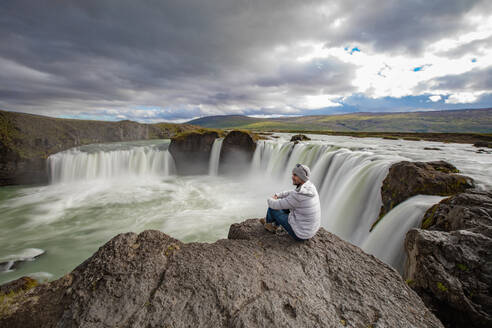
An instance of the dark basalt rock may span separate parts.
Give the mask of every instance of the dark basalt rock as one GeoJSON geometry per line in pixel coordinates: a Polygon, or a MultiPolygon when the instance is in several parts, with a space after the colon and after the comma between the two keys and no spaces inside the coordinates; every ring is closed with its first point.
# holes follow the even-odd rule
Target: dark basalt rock
{"type": "Polygon", "coordinates": [[[472,145],[478,148],[492,148],[492,142],[483,141],[480,141],[476,142],[472,145]]]}
{"type": "Polygon", "coordinates": [[[473,179],[456,173],[460,172],[452,165],[444,161],[428,162],[415,162],[403,161],[393,164],[390,168],[381,188],[382,205],[378,219],[373,226],[385,215],[393,208],[407,199],[418,194],[447,196],[456,194],[474,186],[473,179]]]}
{"type": "Polygon", "coordinates": [[[256,136],[248,132],[244,131],[233,130],[227,134],[223,141],[221,150],[219,172],[225,174],[230,174],[239,175],[248,171],[256,146],[256,136]]]}
{"type": "Polygon", "coordinates": [[[184,244],[158,231],[145,231],[138,235],[129,233],[116,236],[71,273],[56,281],[41,285],[12,297],[0,308],[0,327],[254,327],[442,327],[441,323],[424,305],[421,299],[403,281],[397,272],[380,261],[323,229],[308,242],[296,242],[286,234],[275,235],[265,231],[259,220],[254,219],[230,226],[229,238],[211,244],[201,243],[184,244]]]}
{"type": "Polygon", "coordinates": [[[446,327],[454,328],[463,327],[492,327],[492,192],[467,191],[445,199],[428,210],[424,216],[423,225],[428,230],[412,229],[407,234],[405,242],[407,257],[405,276],[410,285],[422,298],[426,304],[439,317],[446,327]]]}
{"type": "Polygon", "coordinates": [[[310,138],[305,135],[301,134],[296,134],[298,135],[293,135],[290,140],[291,142],[298,143],[300,141],[307,141],[311,140],[310,138]]]}
{"type": "Polygon", "coordinates": [[[215,139],[219,137],[219,133],[215,131],[198,131],[196,132],[189,132],[172,138],[170,143],[169,150],[175,161],[178,174],[186,175],[201,174],[207,174],[209,167],[209,161],[212,147],[215,139]]]}

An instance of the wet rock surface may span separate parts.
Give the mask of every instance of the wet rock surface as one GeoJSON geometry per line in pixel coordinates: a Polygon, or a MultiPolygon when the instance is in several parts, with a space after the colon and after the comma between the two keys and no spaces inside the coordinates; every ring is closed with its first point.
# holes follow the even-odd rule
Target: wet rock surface
{"type": "Polygon", "coordinates": [[[209,167],[209,161],[212,147],[214,142],[219,136],[218,132],[212,131],[203,131],[199,132],[191,132],[179,135],[171,139],[169,150],[175,161],[176,167],[178,174],[186,175],[195,174],[207,174],[209,167]]]}
{"type": "Polygon", "coordinates": [[[237,175],[249,171],[250,164],[256,147],[256,143],[255,136],[246,131],[233,130],[227,134],[223,141],[221,150],[219,171],[220,173],[237,175]]]}
{"type": "Polygon", "coordinates": [[[272,234],[265,231],[259,220],[253,219],[231,226],[228,238],[211,244],[195,243],[184,244],[159,231],[145,231],[140,234],[129,233],[116,236],[71,273],[60,279],[28,290],[1,308],[0,326],[6,327],[240,327],[442,327],[441,323],[424,305],[421,299],[404,282],[397,272],[380,261],[323,229],[312,239],[306,242],[295,242],[286,233],[272,234]]]}
{"type": "Polygon", "coordinates": [[[406,234],[405,247],[408,256],[405,272],[405,277],[411,286],[422,298],[428,307],[439,317],[446,327],[492,327],[492,192],[468,191],[445,199],[428,210],[424,216],[422,226],[427,229],[412,229],[406,234]]]}
{"type": "Polygon", "coordinates": [[[311,140],[310,138],[305,135],[301,134],[296,134],[298,135],[293,135],[290,140],[292,142],[297,143],[301,141],[307,141],[311,140]]]}
{"type": "Polygon", "coordinates": [[[492,142],[488,141],[478,141],[474,143],[473,146],[480,148],[492,148],[492,142]]]}
{"type": "Polygon", "coordinates": [[[379,216],[381,218],[397,205],[409,198],[418,194],[447,196],[456,194],[474,186],[472,178],[457,174],[458,170],[452,165],[444,161],[428,162],[415,162],[403,161],[393,164],[390,168],[381,188],[382,204],[379,216]]]}

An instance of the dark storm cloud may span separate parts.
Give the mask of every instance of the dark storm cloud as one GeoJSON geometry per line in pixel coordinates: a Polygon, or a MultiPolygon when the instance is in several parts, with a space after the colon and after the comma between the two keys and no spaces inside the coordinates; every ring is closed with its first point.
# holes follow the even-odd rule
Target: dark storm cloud
{"type": "Polygon", "coordinates": [[[485,69],[475,69],[471,71],[460,74],[454,75],[448,75],[431,80],[425,83],[431,86],[432,89],[437,90],[450,90],[475,92],[478,91],[485,91],[490,92],[492,89],[492,66],[485,69]]]}
{"type": "Polygon", "coordinates": [[[390,0],[386,1],[372,0],[363,1],[353,0],[346,0],[339,3],[337,9],[343,22],[337,32],[332,33],[327,45],[342,45],[352,42],[357,42],[370,45],[377,51],[405,52],[418,53],[422,52],[429,43],[445,37],[452,37],[459,31],[473,30],[473,26],[465,20],[465,14],[473,11],[476,14],[488,18],[491,6],[490,1],[484,0],[450,0],[406,1],[390,0]]]}
{"type": "Polygon", "coordinates": [[[203,1],[136,1],[124,0],[44,1],[2,0],[0,6],[0,108],[57,115],[81,112],[115,116],[115,110],[125,117],[145,117],[149,107],[157,108],[148,114],[155,118],[179,119],[207,114],[289,112],[289,94],[292,98],[309,94],[346,95],[354,91],[355,66],[344,63],[335,58],[313,59],[303,62],[295,61],[307,48],[302,43],[319,42],[340,46],[355,42],[373,47],[380,51],[420,51],[429,42],[468,27],[462,18],[465,13],[487,6],[487,1],[329,1],[313,0],[235,1],[225,0],[203,1]],[[331,25],[338,19],[342,19],[339,28],[331,25]]]}
{"type": "Polygon", "coordinates": [[[353,89],[351,82],[354,77],[354,66],[343,62],[333,57],[331,58],[317,59],[306,62],[293,62],[283,63],[276,72],[266,77],[257,79],[257,85],[264,87],[279,86],[286,85],[296,89],[314,86],[322,87],[326,94],[336,94],[342,92],[352,91],[353,89]]]}

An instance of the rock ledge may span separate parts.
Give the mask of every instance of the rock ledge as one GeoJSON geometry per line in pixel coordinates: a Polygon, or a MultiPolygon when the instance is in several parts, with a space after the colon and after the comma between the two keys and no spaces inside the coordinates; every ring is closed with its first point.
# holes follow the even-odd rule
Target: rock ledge
{"type": "Polygon", "coordinates": [[[228,238],[211,244],[201,243],[184,244],[159,231],[145,231],[139,234],[127,233],[116,236],[72,272],[59,280],[32,288],[18,297],[0,312],[0,326],[5,327],[190,327],[442,327],[441,323],[424,305],[418,295],[407,286],[397,272],[380,261],[323,229],[308,242],[295,242],[286,233],[274,235],[265,231],[258,219],[252,219],[231,226],[228,238]]]}

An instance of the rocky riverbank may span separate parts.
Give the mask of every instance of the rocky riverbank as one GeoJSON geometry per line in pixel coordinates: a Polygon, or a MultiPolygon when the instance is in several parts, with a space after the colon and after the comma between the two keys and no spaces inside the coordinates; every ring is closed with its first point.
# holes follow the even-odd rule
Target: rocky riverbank
{"type": "Polygon", "coordinates": [[[470,327],[475,328],[490,327],[492,323],[492,254],[492,192],[472,190],[474,184],[471,178],[461,175],[455,167],[445,162],[404,162],[392,164],[381,188],[382,204],[380,219],[396,206],[407,199],[418,194],[450,196],[428,210],[423,217],[420,229],[412,229],[406,234],[405,247],[407,258],[404,277],[409,285],[421,296],[425,303],[444,324],[448,328],[470,327]]]}
{"type": "Polygon", "coordinates": [[[323,229],[309,242],[295,242],[286,234],[275,235],[266,232],[257,219],[231,225],[228,238],[211,244],[197,243],[184,244],[158,231],[146,231],[139,234],[129,233],[116,236],[72,272],[58,280],[45,284],[21,288],[30,282],[20,281],[3,288],[4,294],[0,308],[0,326],[13,327],[161,327],[345,327],[442,327],[441,323],[425,306],[417,294],[408,287],[396,271],[380,261],[323,229]]]}

